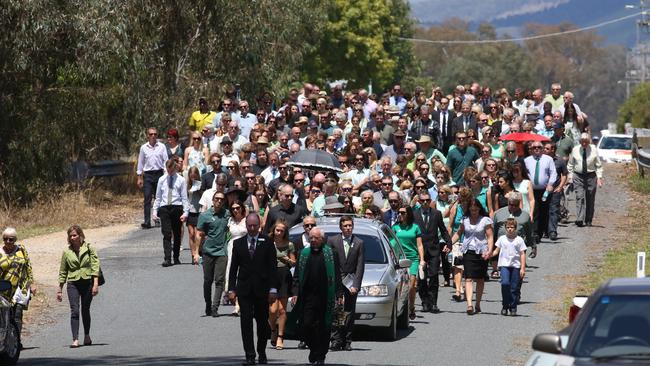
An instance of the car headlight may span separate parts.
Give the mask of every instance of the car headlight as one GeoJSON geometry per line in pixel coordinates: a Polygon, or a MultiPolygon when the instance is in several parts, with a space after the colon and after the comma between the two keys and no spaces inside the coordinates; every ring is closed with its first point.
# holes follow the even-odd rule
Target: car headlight
{"type": "Polygon", "coordinates": [[[362,286],[357,296],[378,297],[383,297],[388,296],[388,289],[387,285],[373,285],[369,286],[362,286]]]}

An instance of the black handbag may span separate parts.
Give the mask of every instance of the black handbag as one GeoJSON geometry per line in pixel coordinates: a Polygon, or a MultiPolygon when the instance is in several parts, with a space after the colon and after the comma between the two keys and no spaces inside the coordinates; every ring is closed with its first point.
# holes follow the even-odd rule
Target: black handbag
{"type": "Polygon", "coordinates": [[[101,286],[105,284],[105,278],[102,270],[100,266],[99,270],[98,283],[99,286],[101,286]]]}

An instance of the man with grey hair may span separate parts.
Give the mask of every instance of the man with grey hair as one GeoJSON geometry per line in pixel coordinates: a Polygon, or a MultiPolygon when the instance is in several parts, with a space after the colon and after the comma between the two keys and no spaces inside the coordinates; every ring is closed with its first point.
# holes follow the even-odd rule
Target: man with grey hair
{"type": "Polygon", "coordinates": [[[495,237],[499,237],[506,234],[505,223],[508,218],[514,218],[517,222],[517,234],[523,238],[527,246],[535,246],[532,236],[532,224],[530,218],[530,213],[522,209],[522,196],[520,192],[514,191],[508,195],[508,206],[499,209],[494,213],[495,233],[495,237]]]}
{"type": "Polygon", "coordinates": [[[368,91],[364,89],[360,89],[358,95],[359,100],[362,105],[363,105],[364,115],[366,119],[370,119],[370,114],[376,110],[378,106],[378,104],[372,100],[368,98],[368,91]]]}
{"type": "Polygon", "coordinates": [[[576,113],[578,116],[582,113],[580,108],[577,104],[573,102],[574,98],[574,94],[570,91],[566,91],[564,94],[563,101],[564,101],[558,110],[564,115],[565,109],[564,105],[567,104],[572,104],[575,108],[576,113]]]}
{"type": "Polygon", "coordinates": [[[552,106],[552,111],[558,110],[564,103],[563,97],[561,93],[561,87],[560,83],[553,83],[551,86],[551,93],[546,95],[543,102],[550,102],[552,106]]]}
{"type": "Polygon", "coordinates": [[[595,199],[597,187],[602,187],[603,181],[603,167],[598,155],[596,147],[591,142],[591,136],[587,133],[580,134],[580,144],[574,147],[569,157],[567,165],[569,176],[569,181],[572,181],[576,194],[576,225],[580,227],[586,225],[591,227],[595,209],[595,199]]]}
{"type": "Polygon", "coordinates": [[[236,120],[232,119],[230,115],[225,114],[222,118],[224,125],[227,129],[225,134],[219,139],[219,143],[217,152],[221,154],[223,153],[221,142],[227,135],[232,143],[233,152],[236,154],[239,154],[244,144],[248,142],[248,135],[242,135],[240,132],[239,124],[236,120]]]}
{"type": "Polygon", "coordinates": [[[310,246],[302,251],[298,257],[298,261],[293,278],[293,296],[290,301],[295,304],[289,320],[300,324],[300,332],[299,337],[304,340],[310,351],[308,360],[312,364],[324,364],[329,345],[333,315],[332,310],[336,302],[343,304],[343,293],[338,254],[330,245],[324,245],[326,238],[321,228],[315,227],[310,230],[310,246]]]}
{"type": "Polygon", "coordinates": [[[518,156],[517,151],[517,147],[515,142],[513,141],[509,141],[506,143],[505,150],[504,161],[505,163],[514,164],[518,162],[519,160],[523,160],[518,156]]]}

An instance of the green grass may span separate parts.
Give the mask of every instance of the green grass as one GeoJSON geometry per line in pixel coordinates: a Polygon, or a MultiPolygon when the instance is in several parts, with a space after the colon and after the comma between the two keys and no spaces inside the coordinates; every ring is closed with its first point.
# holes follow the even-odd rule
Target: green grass
{"type": "Polygon", "coordinates": [[[629,181],[631,188],[635,191],[650,196],[650,179],[649,172],[644,179],[640,175],[636,174],[630,176],[629,181]]]}

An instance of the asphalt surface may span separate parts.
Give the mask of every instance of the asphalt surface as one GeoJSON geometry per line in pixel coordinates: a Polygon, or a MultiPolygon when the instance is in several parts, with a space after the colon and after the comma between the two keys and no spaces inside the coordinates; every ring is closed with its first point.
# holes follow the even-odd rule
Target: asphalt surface
{"type": "MultiPolygon", "coordinates": [[[[243,357],[238,318],[227,316],[217,318],[203,317],[202,272],[199,267],[190,265],[190,250],[184,250],[181,256],[182,265],[162,269],[162,239],[159,229],[141,230],[135,228],[126,238],[116,238],[115,246],[99,251],[106,282],[91,305],[93,346],[69,349],[71,340],[67,299],[52,309],[56,322],[37,331],[25,339],[20,364],[27,365],[226,365],[241,364],[243,357]]],[[[419,313],[409,330],[401,331],[396,342],[383,341],[372,328],[356,331],[352,352],[330,352],[327,357],[328,364],[353,365],[510,365],[521,364],[530,353],[530,341],[535,334],[551,330],[555,315],[544,306],[550,300],[559,298],[559,289],[566,285],[566,275],[578,274],[585,270],[585,259],[590,250],[589,244],[593,237],[606,234],[612,217],[627,210],[627,201],[612,199],[622,194],[620,187],[615,187],[610,184],[599,190],[594,228],[578,228],[572,224],[559,228],[560,240],[553,243],[545,240],[540,244],[538,257],[529,261],[528,273],[522,291],[522,302],[517,317],[500,316],[501,297],[499,283],[491,280],[486,285],[481,314],[470,317],[465,313],[466,304],[452,302],[453,288],[441,288],[439,298],[440,314],[419,313]]],[[[285,350],[267,349],[270,364],[305,364],[308,351],[296,349],[297,341],[285,340],[285,350]]],[[[220,311],[225,315],[233,311],[231,306],[221,306],[220,311]]],[[[570,201],[570,210],[575,213],[574,202],[570,201]]]]}

